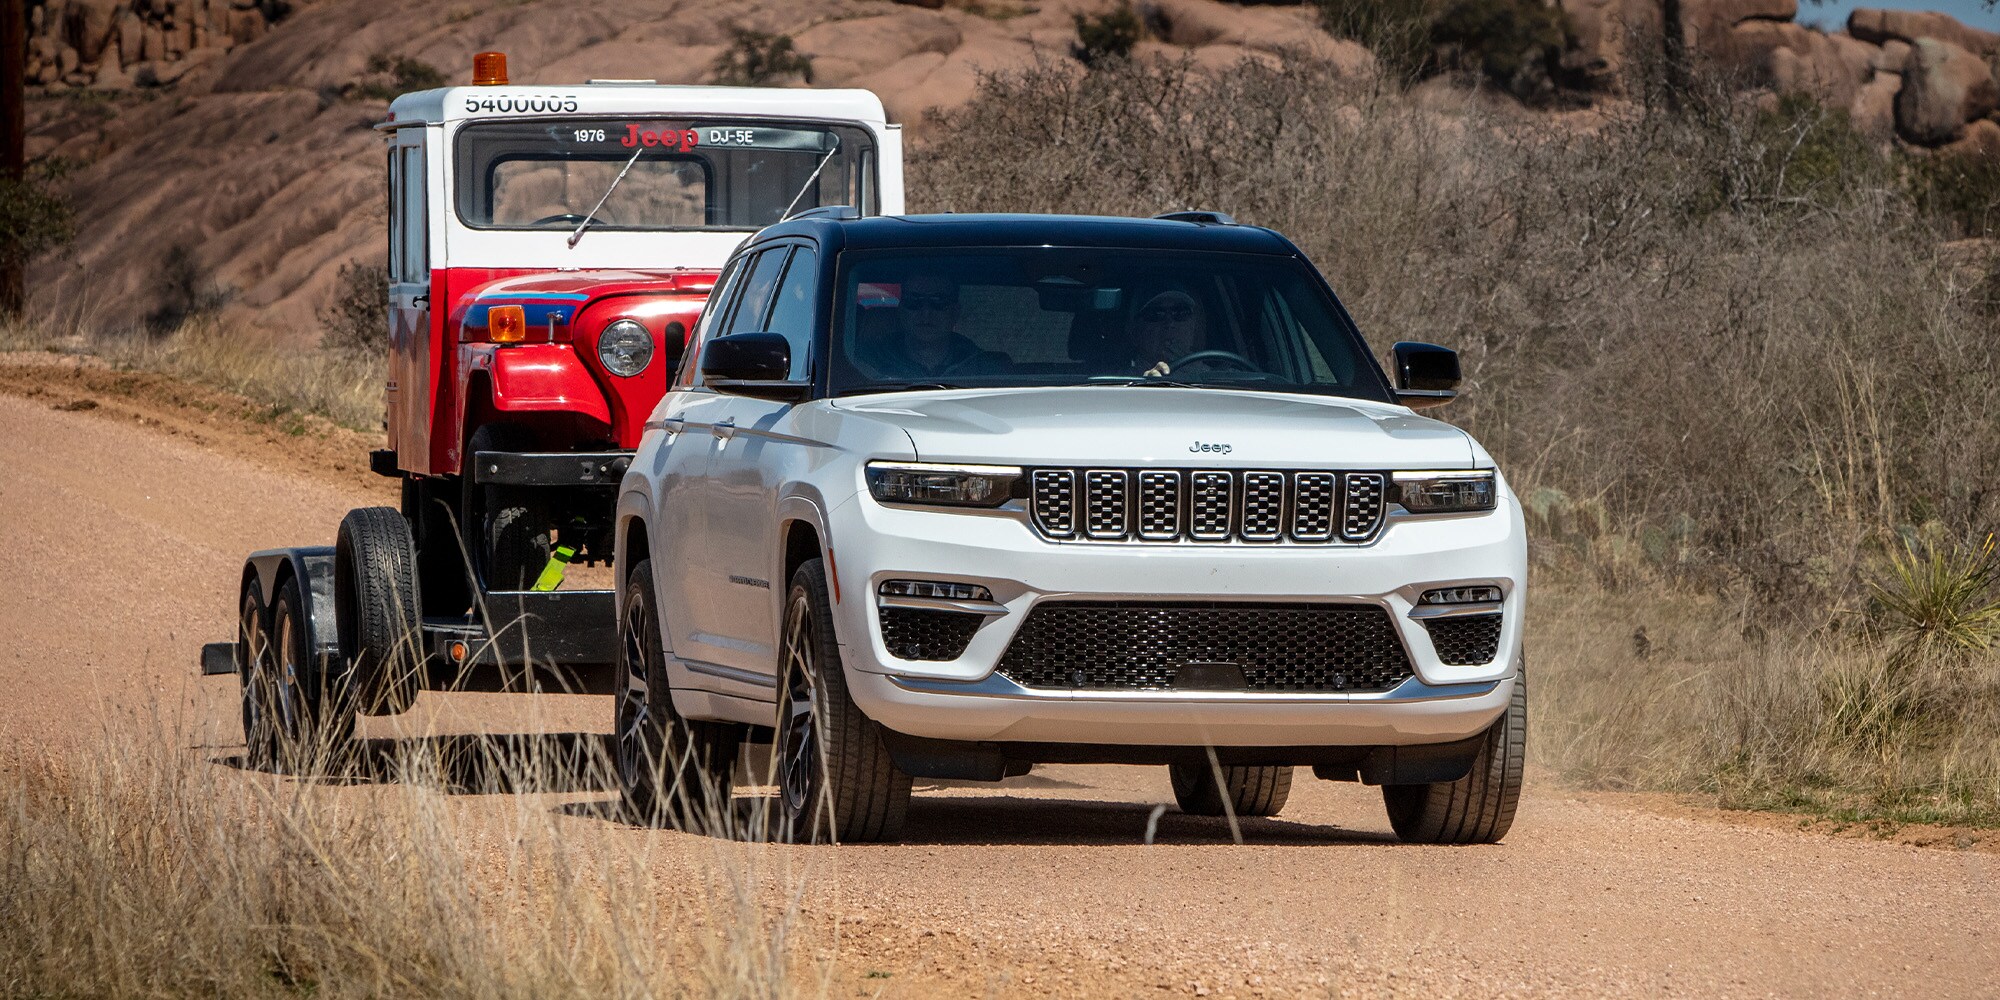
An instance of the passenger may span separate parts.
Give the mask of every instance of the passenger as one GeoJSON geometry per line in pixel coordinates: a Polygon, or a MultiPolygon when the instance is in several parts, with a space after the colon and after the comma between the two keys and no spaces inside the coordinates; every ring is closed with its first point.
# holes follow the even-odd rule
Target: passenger
{"type": "Polygon", "coordinates": [[[1130,339],[1133,353],[1132,370],[1146,376],[1156,377],[1171,374],[1173,362],[1204,349],[1207,338],[1207,319],[1204,308],[1196,298],[1178,287],[1171,287],[1147,297],[1133,315],[1130,339]]]}
{"type": "Polygon", "coordinates": [[[1005,370],[1009,360],[1003,354],[984,350],[954,329],[959,313],[959,288],[952,279],[936,275],[917,275],[903,281],[896,313],[899,336],[884,338],[881,342],[857,344],[857,358],[865,367],[874,369],[884,378],[915,380],[953,375],[993,374],[1005,370]]]}

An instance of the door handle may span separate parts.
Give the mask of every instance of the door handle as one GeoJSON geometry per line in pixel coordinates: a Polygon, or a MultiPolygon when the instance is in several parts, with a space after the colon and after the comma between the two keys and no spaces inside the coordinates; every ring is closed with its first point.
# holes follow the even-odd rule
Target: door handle
{"type": "Polygon", "coordinates": [[[415,296],[411,301],[413,306],[421,304],[426,305],[430,302],[430,296],[426,293],[415,296]]]}
{"type": "Polygon", "coordinates": [[[726,418],[711,425],[712,432],[717,438],[727,439],[733,436],[735,429],[735,422],[733,418],[726,418]]]}
{"type": "Polygon", "coordinates": [[[642,427],[647,430],[662,430],[672,434],[677,434],[684,430],[685,424],[685,418],[677,416],[646,421],[642,427]]]}

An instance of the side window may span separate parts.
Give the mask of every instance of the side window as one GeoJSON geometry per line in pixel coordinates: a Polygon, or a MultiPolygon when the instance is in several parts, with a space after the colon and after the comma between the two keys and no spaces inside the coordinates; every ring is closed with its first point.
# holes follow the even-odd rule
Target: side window
{"type": "Polygon", "coordinates": [[[426,190],[423,151],[422,146],[404,146],[399,149],[402,159],[402,190],[404,203],[401,215],[403,238],[401,280],[414,283],[428,281],[426,190]]]}
{"type": "Polygon", "coordinates": [[[387,151],[386,173],[388,198],[385,217],[389,220],[388,229],[388,259],[387,271],[390,282],[398,281],[403,272],[403,238],[404,200],[400,150],[392,145],[387,151]]]}
{"type": "Polygon", "coordinates": [[[793,253],[782,282],[778,288],[766,330],[784,335],[790,345],[791,359],[790,379],[796,381],[809,379],[817,298],[815,293],[818,270],[816,251],[809,247],[801,247],[793,253]]]}
{"type": "Polygon", "coordinates": [[[689,337],[689,347],[683,354],[678,374],[674,381],[675,387],[686,387],[700,384],[699,375],[699,358],[701,346],[711,339],[719,325],[719,316],[726,312],[740,284],[739,280],[744,271],[744,260],[740,258],[728,264],[711,292],[708,302],[689,337]]]}
{"type": "Polygon", "coordinates": [[[721,332],[724,335],[763,330],[771,299],[790,248],[781,246],[763,252],[747,269],[748,275],[741,298],[721,332]]]}

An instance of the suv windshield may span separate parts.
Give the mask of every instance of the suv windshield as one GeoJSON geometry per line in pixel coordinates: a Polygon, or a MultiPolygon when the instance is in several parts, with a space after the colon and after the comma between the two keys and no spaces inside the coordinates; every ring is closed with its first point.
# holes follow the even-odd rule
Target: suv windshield
{"type": "Polygon", "coordinates": [[[754,230],[779,221],[788,213],[824,205],[852,205],[868,215],[875,213],[875,150],[866,130],[844,126],[688,119],[579,118],[479,123],[463,126],[456,138],[456,202],[464,224],[481,229],[574,230],[586,217],[630,161],[631,169],[594,216],[594,230],[754,230]]]}
{"type": "Polygon", "coordinates": [[[1386,401],[1392,398],[1351,323],[1304,262],[1293,258],[1213,252],[1022,247],[953,251],[851,253],[842,278],[829,377],[835,395],[923,386],[976,387],[1161,384],[1229,387],[1348,396],[1386,401]]]}

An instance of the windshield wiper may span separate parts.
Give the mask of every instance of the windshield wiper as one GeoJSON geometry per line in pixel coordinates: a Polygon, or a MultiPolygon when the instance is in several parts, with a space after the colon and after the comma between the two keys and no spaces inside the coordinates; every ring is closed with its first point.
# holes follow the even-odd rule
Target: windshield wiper
{"type": "Polygon", "coordinates": [[[1124,387],[1129,386],[1150,386],[1180,388],[1206,388],[1217,387],[1212,384],[1193,383],[1156,377],[1134,376],[1098,376],[1080,384],[1124,387]]]}
{"type": "Polygon", "coordinates": [[[865,387],[864,391],[899,391],[922,390],[954,390],[966,388],[966,386],[932,381],[911,381],[909,382],[892,382],[871,384],[865,387]]]}
{"type": "Polygon", "coordinates": [[[792,214],[792,210],[807,191],[811,189],[826,165],[839,150],[837,138],[835,144],[821,159],[805,183],[786,207],[780,221],[790,220],[792,214]]]}
{"type": "Polygon", "coordinates": [[[590,226],[595,216],[622,181],[643,150],[644,145],[635,146],[633,154],[626,162],[604,193],[568,239],[568,247],[572,249],[577,245],[586,229],[590,226]]]}

